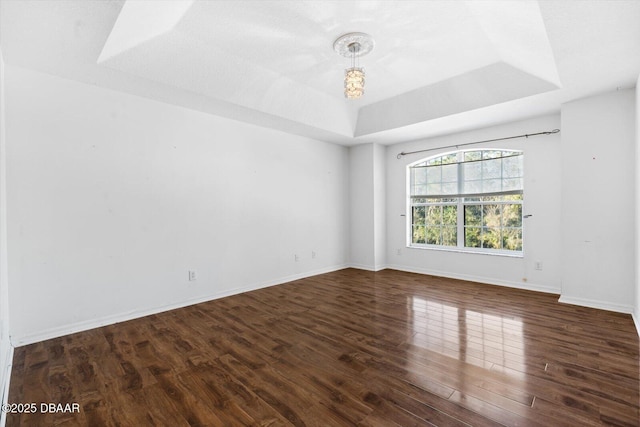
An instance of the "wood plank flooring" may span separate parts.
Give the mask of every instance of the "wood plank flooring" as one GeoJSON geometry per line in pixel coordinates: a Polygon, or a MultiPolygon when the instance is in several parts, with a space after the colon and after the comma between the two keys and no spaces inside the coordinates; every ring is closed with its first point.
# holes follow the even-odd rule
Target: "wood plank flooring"
{"type": "Polygon", "coordinates": [[[557,303],[557,296],[388,270],[374,273],[347,269],[46,341],[16,349],[9,396],[9,403],[79,403],[80,413],[57,413],[9,414],[7,426],[470,426],[639,426],[640,378],[639,341],[630,316],[557,303]]]}

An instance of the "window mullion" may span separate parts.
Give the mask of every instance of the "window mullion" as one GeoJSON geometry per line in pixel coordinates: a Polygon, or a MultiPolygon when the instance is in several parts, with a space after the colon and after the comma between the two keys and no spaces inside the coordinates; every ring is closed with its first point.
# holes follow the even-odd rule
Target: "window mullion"
{"type": "MultiPolygon", "coordinates": [[[[457,234],[457,248],[464,248],[464,214],[463,197],[457,197],[457,222],[456,226],[457,234]]],[[[464,170],[462,166],[462,160],[464,160],[464,152],[458,152],[457,178],[458,194],[462,194],[464,178],[464,170]]]]}
{"type": "Polygon", "coordinates": [[[464,248],[465,239],[464,216],[464,205],[463,200],[465,200],[461,197],[457,199],[457,246],[460,248],[464,248]]]}

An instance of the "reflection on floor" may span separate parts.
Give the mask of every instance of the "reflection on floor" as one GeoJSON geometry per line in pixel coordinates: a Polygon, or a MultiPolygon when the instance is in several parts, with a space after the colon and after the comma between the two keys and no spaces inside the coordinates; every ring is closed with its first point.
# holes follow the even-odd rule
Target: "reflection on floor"
{"type": "Polygon", "coordinates": [[[639,425],[639,341],[630,316],[557,303],[557,296],[388,270],[377,273],[348,269],[55,339],[16,349],[9,402],[80,403],[80,413],[9,414],[7,425],[127,425],[207,425],[214,426],[259,425],[388,426],[429,425],[520,426],[639,425]]]}

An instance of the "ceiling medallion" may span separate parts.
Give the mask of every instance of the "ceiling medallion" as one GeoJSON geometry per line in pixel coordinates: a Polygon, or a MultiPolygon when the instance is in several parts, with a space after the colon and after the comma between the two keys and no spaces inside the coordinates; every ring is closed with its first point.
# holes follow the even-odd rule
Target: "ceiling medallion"
{"type": "Polygon", "coordinates": [[[355,32],[342,35],[334,42],[333,49],[341,56],[351,59],[351,66],[345,70],[344,89],[344,94],[347,99],[356,99],[361,97],[364,93],[364,68],[356,65],[356,59],[367,54],[373,50],[375,44],[373,39],[369,34],[355,32]]]}

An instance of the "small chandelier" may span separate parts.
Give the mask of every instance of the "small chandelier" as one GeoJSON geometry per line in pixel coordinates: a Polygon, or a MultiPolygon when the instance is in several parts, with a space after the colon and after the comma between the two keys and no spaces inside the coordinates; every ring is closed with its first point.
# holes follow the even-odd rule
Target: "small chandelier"
{"type": "Polygon", "coordinates": [[[344,89],[344,94],[347,99],[359,99],[364,93],[365,75],[364,68],[357,66],[356,59],[367,54],[373,49],[374,45],[373,39],[368,34],[360,33],[348,33],[338,38],[334,43],[334,50],[340,55],[351,59],[351,66],[345,70],[344,89]]]}
{"type": "Polygon", "coordinates": [[[347,46],[352,53],[352,67],[345,70],[344,93],[346,98],[351,99],[360,98],[364,93],[365,75],[364,68],[356,66],[355,62],[356,54],[360,49],[360,43],[354,42],[347,46]]]}

